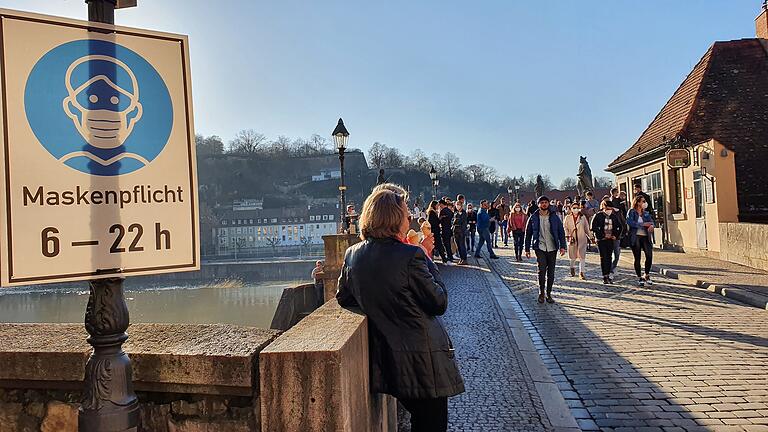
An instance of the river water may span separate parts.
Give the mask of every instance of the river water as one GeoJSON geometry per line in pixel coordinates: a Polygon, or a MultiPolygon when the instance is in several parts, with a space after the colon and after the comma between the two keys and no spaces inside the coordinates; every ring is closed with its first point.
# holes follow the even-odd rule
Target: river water
{"type": "MultiPolygon", "coordinates": [[[[303,281],[277,282],[253,282],[226,281],[196,285],[166,285],[134,287],[126,285],[126,295],[131,322],[180,323],[225,323],[269,328],[283,290],[288,287],[300,285],[303,281]]],[[[82,322],[88,298],[88,288],[86,282],[56,286],[36,286],[0,289],[0,322],[32,323],[39,322],[64,323],[82,322]]]]}

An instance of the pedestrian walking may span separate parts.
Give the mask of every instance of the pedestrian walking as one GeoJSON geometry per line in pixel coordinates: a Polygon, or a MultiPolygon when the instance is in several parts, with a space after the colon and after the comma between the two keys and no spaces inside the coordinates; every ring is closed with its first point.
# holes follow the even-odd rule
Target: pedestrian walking
{"type": "Polygon", "coordinates": [[[452,202],[446,198],[442,198],[439,202],[441,208],[439,214],[440,230],[442,241],[446,251],[446,258],[444,259],[444,263],[454,262],[453,256],[454,254],[452,243],[453,239],[452,231],[453,217],[453,211],[451,210],[452,202]]]}
{"type": "Polygon", "coordinates": [[[527,222],[527,216],[519,202],[516,201],[508,218],[508,230],[512,237],[516,260],[519,262],[522,261],[522,257],[526,222],[527,222]]]}
{"type": "Polygon", "coordinates": [[[311,276],[314,282],[314,287],[315,300],[316,309],[324,304],[324,281],[320,277],[320,273],[324,272],[324,264],[322,260],[317,260],[315,268],[314,267],[311,273],[311,276]]]}
{"type": "Polygon", "coordinates": [[[525,236],[525,247],[526,257],[530,259],[530,251],[532,247],[536,255],[538,266],[538,277],[540,292],[538,299],[538,303],[554,303],[551,293],[553,288],[557,256],[558,250],[562,257],[566,251],[566,243],[564,229],[562,222],[556,213],[550,210],[550,200],[545,195],[538,198],[538,209],[533,212],[527,221],[525,236]]]}
{"type": "Polygon", "coordinates": [[[502,238],[504,246],[508,248],[509,238],[509,234],[507,229],[508,225],[508,218],[510,211],[509,206],[506,204],[505,199],[500,193],[495,200],[497,203],[496,208],[499,214],[498,220],[499,230],[499,234],[502,238]]]}
{"type": "Polygon", "coordinates": [[[442,240],[440,221],[439,215],[440,205],[438,201],[434,200],[430,203],[427,220],[428,220],[434,239],[434,249],[439,255],[443,262],[447,262],[447,257],[445,247],[442,240]]]}
{"type": "Polygon", "coordinates": [[[642,191],[642,186],[641,182],[635,182],[633,186],[633,190],[634,194],[633,202],[638,196],[643,197],[647,205],[646,209],[653,217],[654,213],[653,204],[650,196],[646,193],[642,191]]]}
{"type": "Polygon", "coordinates": [[[627,215],[627,221],[630,231],[630,246],[633,252],[635,272],[638,278],[638,282],[641,287],[647,284],[651,284],[650,271],[652,267],[653,252],[652,243],[652,238],[655,225],[651,213],[647,210],[650,206],[646,200],[642,195],[637,195],[634,200],[632,209],[630,209],[627,215]],[[645,254],[644,278],[643,278],[641,263],[641,253],[645,254]]]}
{"type": "Polygon", "coordinates": [[[468,224],[467,213],[463,206],[463,200],[457,200],[455,204],[456,211],[454,212],[453,221],[453,236],[458,249],[459,259],[458,265],[463,265],[467,264],[466,232],[468,224]]]}
{"type": "MultiPolygon", "coordinates": [[[[411,413],[411,431],[448,431],[448,398],[464,392],[465,388],[457,363],[452,343],[439,317],[447,311],[447,290],[434,263],[427,257],[422,248],[401,242],[409,228],[407,197],[388,190],[378,190],[369,195],[363,206],[360,219],[361,241],[346,250],[336,298],[341,306],[357,308],[366,315],[368,330],[370,392],[391,394],[411,413]]],[[[431,237],[426,237],[423,242],[431,243],[431,237]]]]}
{"type": "Polygon", "coordinates": [[[466,242],[468,252],[469,251],[474,251],[475,247],[475,240],[477,217],[477,213],[474,207],[470,202],[467,206],[467,212],[468,228],[466,242]]]}
{"type": "Polygon", "coordinates": [[[568,253],[570,260],[570,273],[572,277],[576,275],[576,263],[578,260],[578,271],[580,280],[586,280],[585,271],[585,263],[588,244],[591,236],[590,226],[587,217],[582,214],[580,204],[571,204],[569,213],[564,216],[564,228],[568,245],[568,253]]]}
{"type": "Polygon", "coordinates": [[[600,203],[600,211],[593,217],[591,229],[595,234],[600,255],[601,261],[601,267],[604,284],[612,284],[611,274],[612,260],[615,242],[619,239],[623,228],[621,224],[621,220],[613,208],[610,200],[606,199],[600,203]]]}
{"type": "Polygon", "coordinates": [[[479,258],[481,257],[480,253],[483,246],[485,244],[487,248],[490,259],[498,259],[497,255],[494,252],[492,246],[490,232],[490,226],[491,222],[489,213],[488,211],[490,206],[487,200],[482,200],[480,204],[481,206],[480,210],[477,214],[477,231],[479,239],[474,254],[475,258],[479,258]]]}
{"type": "Polygon", "coordinates": [[[618,188],[611,188],[611,204],[614,210],[620,218],[620,222],[622,226],[622,232],[619,238],[614,243],[614,256],[611,268],[611,274],[612,278],[615,277],[615,273],[619,263],[622,247],[624,240],[628,235],[628,227],[626,221],[626,216],[628,211],[626,201],[621,199],[621,193],[618,188]]]}
{"type": "Polygon", "coordinates": [[[500,212],[498,207],[495,201],[489,203],[490,207],[489,209],[489,213],[491,220],[490,230],[492,241],[492,245],[494,248],[498,248],[498,230],[500,219],[500,212]]]}

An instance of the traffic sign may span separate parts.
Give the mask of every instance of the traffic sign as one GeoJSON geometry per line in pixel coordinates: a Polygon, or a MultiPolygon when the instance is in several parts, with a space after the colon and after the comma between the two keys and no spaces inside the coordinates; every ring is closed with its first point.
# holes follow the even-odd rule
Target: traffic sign
{"type": "Polygon", "coordinates": [[[0,283],[5,286],[101,278],[119,275],[139,275],[200,269],[196,171],[188,42],[185,36],[5,10],[0,10],[0,88],[2,116],[0,162],[1,179],[0,220],[0,283]]]}

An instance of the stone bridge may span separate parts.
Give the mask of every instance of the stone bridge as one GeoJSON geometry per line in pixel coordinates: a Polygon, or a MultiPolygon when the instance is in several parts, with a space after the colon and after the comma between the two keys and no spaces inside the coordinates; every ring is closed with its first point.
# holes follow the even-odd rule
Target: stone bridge
{"type": "MultiPolygon", "coordinates": [[[[472,260],[468,266],[440,266],[449,291],[449,309],[443,319],[455,345],[467,392],[450,400],[450,431],[759,431],[768,430],[768,379],[764,371],[768,358],[768,314],[712,292],[659,276],[651,287],[637,288],[629,271],[621,270],[616,285],[602,285],[596,260],[589,259],[586,282],[570,277],[561,260],[555,291],[556,304],[536,304],[535,262],[515,262],[503,248],[500,261],[472,260]]],[[[396,403],[392,398],[368,394],[366,317],[360,313],[340,308],[331,301],[285,332],[234,326],[133,325],[125,348],[134,363],[134,383],[141,402],[141,430],[157,432],[194,431],[396,431],[396,403]]],[[[0,431],[75,431],[85,362],[89,352],[81,325],[1,324],[0,329],[0,431]]],[[[330,259],[326,277],[333,278],[335,259],[330,259]]],[[[408,431],[407,415],[401,416],[401,430],[408,431]]],[[[345,244],[332,246],[343,252],[345,244]]]]}

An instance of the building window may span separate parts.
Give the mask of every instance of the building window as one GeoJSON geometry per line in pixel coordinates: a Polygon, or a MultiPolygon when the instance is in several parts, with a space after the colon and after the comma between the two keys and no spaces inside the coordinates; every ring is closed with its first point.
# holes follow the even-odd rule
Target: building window
{"type": "Polygon", "coordinates": [[[323,221],[328,220],[328,215],[323,215],[322,218],[323,221]]]}
{"type": "Polygon", "coordinates": [[[633,184],[639,182],[641,183],[642,191],[649,195],[652,201],[651,205],[656,213],[656,215],[664,216],[664,199],[661,176],[661,171],[656,171],[640,177],[633,178],[633,184]]]}
{"type": "Polygon", "coordinates": [[[682,177],[682,173],[681,169],[671,169],[668,176],[670,185],[671,208],[670,209],[671,213],[676,214],[684,213],[683,188],[682,177]]]}
{"type": "Polygon", "coordinates": [[[222,220],[222,225],[227,225],[227,220],[222,220]]]}
{"type": "Polygon", "coordinates": [[[334,215],[329,215],[329,220],[334,220],[334,215]]]}

